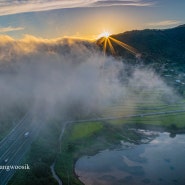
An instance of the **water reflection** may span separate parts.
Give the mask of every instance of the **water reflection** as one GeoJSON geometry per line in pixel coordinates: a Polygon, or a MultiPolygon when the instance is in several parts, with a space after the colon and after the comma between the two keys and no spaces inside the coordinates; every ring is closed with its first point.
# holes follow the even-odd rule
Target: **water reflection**
{"type": "MultiPolygon", "coordinates": [[[[155,185],[185,185],[185,157],[185,135],[176,135],[176,137],[170,137],[170,133],[155,133],[156,137],[151,137],[152,139],[148,142],[137,145],[128,142],[120,141],[122,145],[119,149],[111,150],[105,150],[93,156],[85,156],[79,159],[76,163],[75,167],[75,171],[79,178],[84,184],[89,185],[144,185],[148,184],[155,185]]],[[[139,130],[139,132],[149,136],[154,134],[148,131],[139,130]]]]}

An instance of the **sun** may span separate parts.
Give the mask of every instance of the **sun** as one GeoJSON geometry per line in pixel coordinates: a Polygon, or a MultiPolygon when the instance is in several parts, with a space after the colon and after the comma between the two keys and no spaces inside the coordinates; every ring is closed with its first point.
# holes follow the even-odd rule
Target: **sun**
{"type": "Polygon", "coordinates": [[[107,38],[111,35],[110,34],[108,31],[106,31],[102,33],[103,36],[107,38]]]}
{"type": "Polygon", "coordinates": [[[97,42],[100,46],[101,44],[103,49],[104,55],[107,51],[108,48],[110,52],[114,55],[116,55],[116,52],[112,43],[116,44],[122,47],[128,51],[130,52],[137,57],[141,56],[141,55],[136,49],[129,45],[125,43],[118,40],[111,35],[110,32],[106,31],[105,31],[100,34],[99,35],[97,41],[97,42]]]}
{"type": "Polygon", "coordinates": [[[111,36],[110,32],[106,31],[102,32],[101,34],[99,34],[98,38],[104,37],[105,38],[109,38],[110,34],[111,36]]]}

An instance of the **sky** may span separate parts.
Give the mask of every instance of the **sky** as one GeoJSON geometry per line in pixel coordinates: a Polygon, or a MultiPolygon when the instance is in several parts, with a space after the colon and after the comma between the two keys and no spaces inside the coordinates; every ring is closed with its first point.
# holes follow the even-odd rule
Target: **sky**
{"type": "Polygon", "coordinates": [[[102,32],[107,31],[113,34],[120,33],[131,30],[151,28],[152,29],[161,29],[173,27],[183,24],[185,24],[185,0],[115,0],[117,1],[111,0],[0,0],[0,35],[6,35],[18,39],[22,38],[26,35],[32,35],[43,38],[74,37],[93,39],[97,38],[102,32]]]}

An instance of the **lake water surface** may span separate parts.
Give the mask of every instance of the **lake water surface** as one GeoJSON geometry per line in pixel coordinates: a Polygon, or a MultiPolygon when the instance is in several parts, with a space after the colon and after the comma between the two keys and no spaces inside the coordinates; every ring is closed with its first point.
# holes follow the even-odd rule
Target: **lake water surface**
{"type": "MultiPolygon", "coordinates": [[[[169,137],[169,133],[158,133],[158,135],[146,144],[141,144],[137,145],[120,141],[121,145],[120,149],[110,150],[105,150],[93,156],[84,156],[79,159],[76,163],[75,168],[75,172],[79,177],[82,182],[87,185],[147,185],[145,184],[154,185],[185,185],[185,134],[177,135],[173,138],[169,137]]],[[[145,134],[150,134],[150,131],[145,131],[144,130],[145,134]]]]}

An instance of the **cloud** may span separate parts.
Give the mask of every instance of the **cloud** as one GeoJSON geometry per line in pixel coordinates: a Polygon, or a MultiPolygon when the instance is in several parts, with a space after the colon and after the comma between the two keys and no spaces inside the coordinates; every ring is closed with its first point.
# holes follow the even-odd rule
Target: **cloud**
{"type": "Polygon", "coordinates": [[[5,33],[15,31],[19,31],[25,29],[22,27],[15,27],[9,26],[7,27],[0,27],[0,33],[5,33]]]}
{"type": "Polygon", "coordinates": [[[119,0],[115,1],[107,0],[102,0],[101,1],[97,1],[91,5],[94,6],[92,5],[97,6],[140,6],[138,7],[143,6],[150,6],[154,4],[153,2],[149,1],[138,1],[134,0],[136,1],[132,0],[119,0]]]}
{"type": "Polygon", "coordinates": [[[149,107],[154,101],[156,105],[158,102],[169,103],[173,100],[175,101],[176,97],[173,92],[155,72],[142,66],[142,68],[136,66],[130,68],[120,61],[109,56],[104,56],[94,43],[80,40],[66,39],[43,39],[28,35],[21,39],[14,39],[8,36],[0,36],[0,89],[0,111],[10,112],[11,107],[35,111],[40,113],[42,111],[47,116],[51,117],[59,115],[64,119],[68,119],[89,117],[93,115],[100,115],[106,106],[117,104],[121,105],[122,109],[121,113],[119,111],[119,116],[124,115],[133,114],[138,105],[149,102],[149,107]]]}
{"type": "Polygon", "coordinates": [[[150,23],[147,25],[154,27],[164,27],[176,25],[181,24],[181,21],[175,20],[167,20],[163,21],[150,23]]]}
{"type": "Polygon", "coordinates": [[[6,1],[7,0],[2,0],[0,3],[0,15],[5,15],[21,13],[29,12],[44,11],[58,9],[72,8],[83,7],[94,7],[113,6],[150,6],[154,3],[152,1],[142,0],[118,0],[116,1],[102,0],[55,0],[49,1],[51,0],[32,0],[16,1],[12,0],[6,1]]]}

